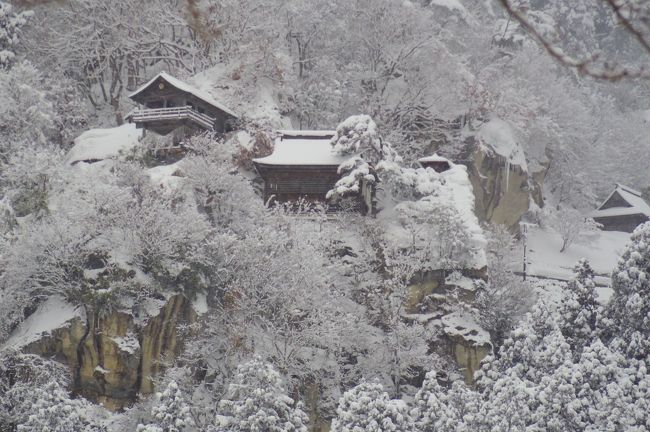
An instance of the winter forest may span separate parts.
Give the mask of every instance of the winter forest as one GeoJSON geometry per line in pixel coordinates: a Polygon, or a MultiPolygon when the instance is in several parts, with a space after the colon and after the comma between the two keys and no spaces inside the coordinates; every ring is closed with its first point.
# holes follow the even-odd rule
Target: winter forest
{"type": "Polygon", "coordinates": [[[0,0],[0,432],[137,432],[650,431],[650,1],[629,0],[0,0]]]}

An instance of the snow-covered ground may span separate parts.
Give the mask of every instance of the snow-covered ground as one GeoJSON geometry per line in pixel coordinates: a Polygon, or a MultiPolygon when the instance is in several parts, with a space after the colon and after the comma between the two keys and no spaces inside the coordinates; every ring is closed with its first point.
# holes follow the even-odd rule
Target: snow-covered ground
{"type": "MultiPolygon", "coordinates": [[[[611,295],[611,289],[604,287],[610,284],[609,275],[612,271],[630,238],[630,233],[607,231],[599,231],[592,234],[587,241],[577,244],[572,244],[565,252],[560,253],[562,242],[560,235],[551,230],[546,230],[539,228],[529,230],[528,237],[528,264],[527,274],[547,278],[569,280],[573,273],[572,268],[579,259],[584,258],[588,259],[592,267],[597,274],[596,281],[599,286],[597,290],[601,300],[606,301],[611,295]]],[[[549,292],[559,289],[562,284],[558,282],[550,281],[546,284],[549,292]]]]}

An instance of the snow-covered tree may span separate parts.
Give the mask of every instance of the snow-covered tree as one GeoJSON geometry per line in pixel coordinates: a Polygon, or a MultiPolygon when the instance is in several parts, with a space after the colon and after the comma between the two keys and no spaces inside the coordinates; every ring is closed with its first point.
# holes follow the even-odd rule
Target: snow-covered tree
{"type": "Polygon", "coordinates": [[[16,50],[20,42],[20,30],[26,24],[28,19],[34,14],[29,10],[17,12],[11,2],[2,1],[0,4],[0,67],[7,69],[12,66],[16,58],[16,50]]]}
{"type": "Polygon", "coordinates": [[[505,226],[492,224],[484,227],[487,239],[486,253],[488,264],[488,282],[480,284],[477,290],[475,304],[478,310],[479,321],[484,328],[490,332],[491,338],[496,347],[499,347],[505,338],[534,302],[534,294],[531,287],[513,272],[514,266],[519,257],[518,244],[513,236],[505,226]]]}
{"type": "Polygon", "coordinates": [[[605,315],[602,325],[606,340],[630,357],[641,360],[646,359],[650,356],[650,304],[650,223],[645,223],[637,228],[633,233],[630,241],[612,273],[612,287],[614,292],[605,309],[605,315]]]}
{"type": "Polygon", "coordinates": [[[218,431],[253,432],[262,430],[272,432],[306,432],[308,420],[300,405],[295,403],[287,394],[280,375],[271,365],[258,358],[238,366],[233,382],[229,385],[227,395],[219,404],[219,415],[216,420],[216,425],[213,430],[218,431]]]}
{"type": "Polygon", "coordinates": [[[403,431],[413,431],[414,425],[402,401],[392,400],[379,383],[363,382],[352,389],[345,392],[339,401],[336,418],[332,421],[332,432],[370,431],[375,432],[403,431]]]}
{"type": "Polygon", "coordinates": [[[50,382],[42,388],[33,388],[34,393],[31,406],[26,420],[18,424],[16,430],[24,432],[40,432],[44,431],[57,432],[82,431],[92,432],[101,430],[86,418],[88,407],[87,401],[79,400],[74,400],[69,397],[67,392],[60,387],[56,382],[50,382]]]}
{"type": "Polygon", "coordinates": [[[188,405],[185,401],[181,390],[175,381],[171,381],[167,386],[163,392],[156,394],[157,401],[152,410],[152,415],[153,423],[146,425],[138,425],[137,431],[150,432],[154,431],[169,432],[180,432],[189,431],[194,423],[190,413],[190,409],[188,405]]]}
{"type": "Polygon", "coordinates": [[[417,392],[412,403],[413,407],[410,413],[413,420],[415,429],[419,431],[432,432],[442,430],[439,424],[440,419],[447,408],[444,402],[445,396],[445,391],[439,384],[437,378],[437,373],[434,371],[429,371],[426,375],[421,388],[417,392]]]}
{"type": "Polygon", "coordinates": [[[369,115],[356,115],[348,118],[337,126],[336,133],[332,139],[333,151],[337,154],[351,157],[339,166],[338,172],[343,176],[337,181],[335,186],[327,195],[328,199],[344,196],[351,193],[359,193],[361,180],[373,185],[377,180],[375,166],[381,161],[400,161],[399,157],[388,143],[384,141],[379,132],[376,124],[369,115]]]}
{"type": "Polygon", "coordinates": [[[560,252],[564,252],[573,244],[584,240],[588,234],[597,231],[599,226],[593,219],[584,217],[579,211],[571,208],[562,207],[556,213],[552,215],[552,225],[560,235],[562,240],[562,244],[560,252]]]}
{"type": "Polygon", "coordinates": [[[567,284],[559,311],[559,326],[567,341],[576,355],[580,354],[584,346],[590,344],[596,336],[598,314],[600,309],[595,290],[594,272],[587,260],[582,259],[575,265],[573,279],[567,284]]]}

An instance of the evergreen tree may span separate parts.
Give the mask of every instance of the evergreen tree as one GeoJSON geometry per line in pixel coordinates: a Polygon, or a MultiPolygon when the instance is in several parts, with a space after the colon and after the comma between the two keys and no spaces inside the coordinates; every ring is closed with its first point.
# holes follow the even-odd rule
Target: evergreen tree
{"type": "Polygon", "coordinates": [[[287,395],[279,373],[270,365],[258,358],[238,366],[234,382],[229,385],[226,397],[219,403],[219,410],[221,414],[217,419],[217,425],[210,430],[222,432],[254,432],[258,431],[273,432],[307,432],[307,416],[297,404],[287,395]]]}
{"type": "Polygon", "coordinates": [[[425,379],[420,390],[416,394],[413,403],[414,408],[410,411],[416,430],[426,432],[432,432],[442,430],[438,424],[440,416],[447,409],[442,400],[445,392],[438,382],[435,371],[431,371],[426,374],[425,379]]]}
{"type": "Polygon", "coordinates": [[[16,12],[10,2],[0,1],[0,67],[5,68],[9,68],[14,63],[16,55],[16,48],[19,42],[19,33],[21,28],[27,23],[27,19],[33,14],[31,11],[16,12]]]}
{"type": "Polygon", "coordinates": [[[52,381],[42,388],[34,388],[34,401],[31,407],[30,412],[26,420],[17,426],[17,431],[22,432],[44,432],[97,431],[102,430],[97,426],[93,425],[84,415],[89,408],[85,403],[79,400],[73,400],[69,398],[67,392],[60,387],[56,382],[52,381]]]}
{"type": "Polygon", "coordinates": [[[577,359],[582,351],[583,347],[593,341],[596,336],[595,330],[600,307],[595,290],[594,272],[587,260],[581,259],[574,268],[574,277],[568,284],[559,311],[559,326],[577,359]]]}
{"type": "Polygon", "coordinates": [[[194,423],[191,417],[189,408],[184,399],[181,391],[175,381],[171,381],[163,392],[157,394],[158,402],[152,409],[152,416],[155,423],[146,426],[142,425],[138,425],[138,432],[152,432],[156,431],[167,432],[182,432],[188,430],[194,423]]]}
{"type": "Polygon", "coordinates": [[[378,432],[386,432],[393,431],[406,432],[414,430],[412,421],[401,401],[391,400],[380,383],[371,383],[363,382],[344,394],[339,401],[336,418],[332,421],[332,432],[355,432],[359,431],[378,432]]]}
{"type": "Polygon", "coordinates": [[[614,292],[606,308],[603,323],[603,335],[606,341],[611,341],[613,347],[618,348],[629,357],[644,360],[650,359],[650,221],[638,227],[631,236],[631,240],[612,273],[612,287],[614,292]]]}

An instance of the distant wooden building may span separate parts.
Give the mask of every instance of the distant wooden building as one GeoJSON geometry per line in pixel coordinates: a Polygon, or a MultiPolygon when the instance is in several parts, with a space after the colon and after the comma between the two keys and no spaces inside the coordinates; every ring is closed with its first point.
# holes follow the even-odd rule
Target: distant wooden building
{"type": "Polygon", "coordinates": [[[632,232],[638,226],[650,220],[650,206],[642,197],[640,192],[620,184],[616,184],[616,188],[600,206],[594,211],[590,215],[595,221],[603,225],[603,229],[609,231],[615,231],[632,232]]]}
{"type": "MultiPolygon", "coordinates": [[[[327,204],[326,193],[332,189],[340,177],[338,170],[339,165],[350,157],[334,154],[330,142],[336,131],[321,131],[281,130],[278,137],[275,141],[274,150],[271,155],[253,160],[255,167],[265,183],[263,195],[265,202],[292,202],[302,199],[310,202],[327,204]]],[[[369,187],[361,186],[362,193],[357,197],[359,210],[365,213],[372,207],[372,194],[369,187]]],[[[336,210],[336,206],[329,205],[329,210],[336,210]]]]}
{"type": "Polygon", "coordinates": [[[432,156],[424,157],[417,160],[423,168],[433,168],[436,172],[440,173],[449,170],[451,166],[451,164],[449,160],[434,153],[432,156]]]}
{"type": "Polygon", "coordinates": [[[234,122],[239,118],[234,112],[215,100],[210,95],[183,82],[164,72],[163,71],[128,96],[133,100],[138,103],[139,107],[127,115],[127,120],[136,124],[136,128],[143,128],[157,133],[161,135],[166,135],[178,128],[183,127],[191,129],[225,132],[232,129],[234,122]]]}

